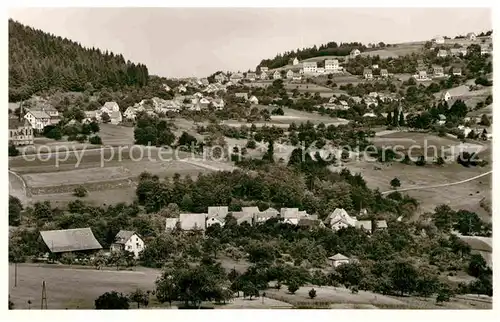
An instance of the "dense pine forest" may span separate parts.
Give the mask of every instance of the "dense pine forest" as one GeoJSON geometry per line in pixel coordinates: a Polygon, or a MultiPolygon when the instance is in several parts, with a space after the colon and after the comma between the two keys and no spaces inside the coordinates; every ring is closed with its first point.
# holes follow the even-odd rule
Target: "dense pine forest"
{"type": "Polygon", "coordinates": [[[32,95],[47,91],[76,92],[91,92],[105,90],[112,91],[120,91],[125,88],[140,89],[148,85],[149,75],[147,67],[142,64],[136,64],[125,60],[122,55],[96,49],[83,47],[79,43],[38,30],[9,19],[9,101],[17,101],[28,98],[32,95]]]}

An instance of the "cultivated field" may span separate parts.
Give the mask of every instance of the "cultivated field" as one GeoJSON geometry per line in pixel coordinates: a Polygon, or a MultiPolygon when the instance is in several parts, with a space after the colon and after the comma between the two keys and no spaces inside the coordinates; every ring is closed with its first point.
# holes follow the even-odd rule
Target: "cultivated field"
{"type": "Polygon", "coordinates": [[[66,142],[59,143],[49,146],[51,153],[47,153],[47,149],[40,152],[46,152],[36,157],[32,155],[30,159],[20,156],[9,159],[9,169],[19,175],[21,179],[12,175],[9,176],[10,188],[13,194],[20,196],[25,195],[21,180],[25,182],[30,197],[21,198],[27,202],[34,202],[40,200],[50,200],[58,204],[64,204],[73,199],[71,193],[76,186],[83,184],[90,192],[86,199],[91,202],[98,204],[106,204],[124,201],[132,201],[133,191],[135,187],[135,181],[141,172],[147,171],[162,177],[172,177],[176,172],[183,176],[189,175],[194,178],[200,173],[222,170],[232,170],[232,165],[226,162],[211,161],[210,157],[196,156],[196,160],[191,160],[191,154],[152,147],[145,147],[133,146],[133,128],[102,124],[100,133],[105,147],[99,147],[84,145],[73,146],[66,149],[61,148],[66,142]]]}

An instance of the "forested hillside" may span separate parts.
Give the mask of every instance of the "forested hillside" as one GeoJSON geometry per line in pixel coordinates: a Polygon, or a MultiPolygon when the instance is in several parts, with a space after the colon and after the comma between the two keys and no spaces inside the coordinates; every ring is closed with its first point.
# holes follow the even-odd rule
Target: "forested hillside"
{"type": "Polygon", "coordinates": [[[113,91],[117,91],[125,87],[142,87],[148,84],[149,75],[147,67],[142,64],[137,64],[126,61],[121,54],[116,55],[108,51],[104,52],[98,49],[82,47],[79,43],[43,32],[9,19],[9,101],[16,101],[27,98],[34,94],[49,90],[71,91],[78,92],[99,90],[103,88],[107,88],[113,91]]]}

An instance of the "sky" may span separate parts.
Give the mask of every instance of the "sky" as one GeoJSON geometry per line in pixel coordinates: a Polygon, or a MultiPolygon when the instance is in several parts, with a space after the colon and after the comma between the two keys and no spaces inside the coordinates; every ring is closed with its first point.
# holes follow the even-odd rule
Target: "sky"
{"type": "Polygon", "coordinates": [[[125,59],[145,64],[151,74],[167,77],[205,77],[217,71],[244,71],[255,68],[262,59],[274,57],[277,53],[329,42],[352,42],[373,43],[382,41],[388,43],[428,40],[437,35],[452,37],[472,31],[479,32],[492,29],[491,9],[485,8],[293,8],[111,8],[17,8],[9,10],[9,17],[26,25],[76,41],[87,47],[95,47],[123,54],[125,59]]]}

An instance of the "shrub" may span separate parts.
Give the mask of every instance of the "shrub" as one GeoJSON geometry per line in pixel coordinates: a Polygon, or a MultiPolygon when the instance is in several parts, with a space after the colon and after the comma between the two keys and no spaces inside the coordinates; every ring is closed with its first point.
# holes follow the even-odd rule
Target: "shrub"
{"type": "Polygon", "coordinates": [[[102,145],[102,141],[100,137],[101,136],[96,135],[91,137],[90,136],[89,141],[90,143],[96,145],[102,145]]]}
{"type": "Polygon", "coordinates": [[[9,156],[18,156],[20,153],[16,146],[15,147],[12,143],[10,146],[9,144],[9,151],[8,149],[9,156]]]}
{"type": "Polygon", "coordinates": [[[256,147],[256,142],[253,140],[248,140],[246,146],[247,148],[251,149],[255,149],[256,147]]]}
{"type": "Polygon", "coordinates": [[[309,293],[308,292],[310,298],[313,299],[317,296],[315,289],[314,288],[310,290],[309,293]]]}
{"type": "Polygon", "coordinates": [[[95,301],[95,309],[129,309],[129,299],[121,293],[117,293],[115,290],[111,292],[107,292],[98,297],[95,301]]]}
{"type": "Polygon", "coordinates": [[[81,198],[87,196],[88,193],[84,186],[79,186],[75,188],[73,193],[74,195],[75,196],[81,198]]]}
{"type": "Polygon", "coordinates": [[[291,294],[295,294],[295,293],[299,288],[299,286],[297,282],[293,281],[292,281],[290,282],[289,282],[288,286],[288,290],[291,294]]]}

